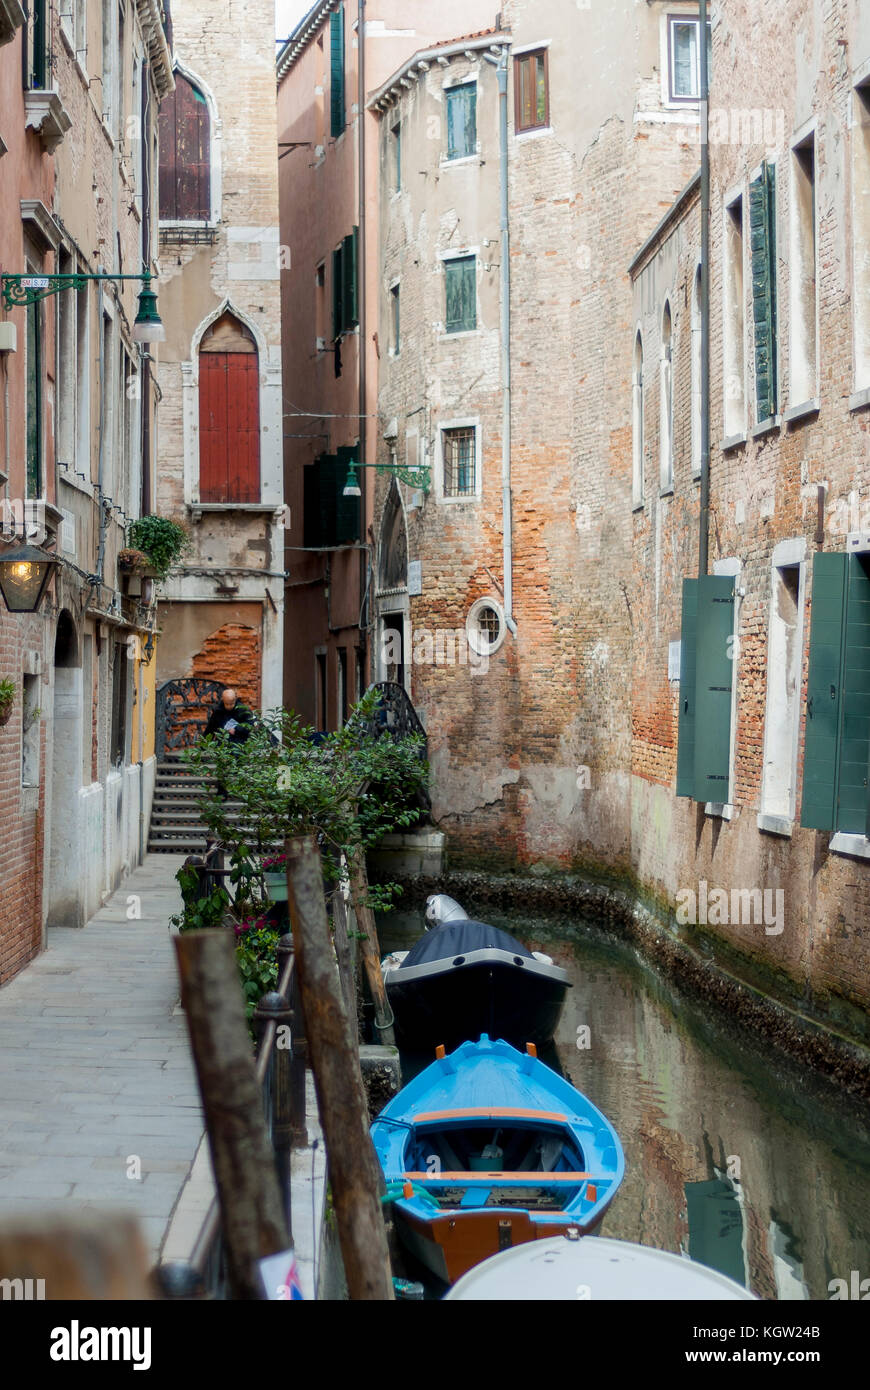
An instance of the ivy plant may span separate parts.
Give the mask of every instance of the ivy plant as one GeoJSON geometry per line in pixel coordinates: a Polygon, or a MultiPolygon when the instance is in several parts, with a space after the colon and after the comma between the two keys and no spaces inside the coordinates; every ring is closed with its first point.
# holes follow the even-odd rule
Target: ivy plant
{"type": "Polygon", "coordinates": [[[157,572],[160,579],[165,579],[171,569],[191,543],[191,537],[186,524],[180,521],[153,515],[149,515],[133,521],[128,530],[128,547],[142,552],[157,572]]]}

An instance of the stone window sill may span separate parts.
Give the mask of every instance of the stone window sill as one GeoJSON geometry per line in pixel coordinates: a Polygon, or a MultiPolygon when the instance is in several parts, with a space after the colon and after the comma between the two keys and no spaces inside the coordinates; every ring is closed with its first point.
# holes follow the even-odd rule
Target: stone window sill
{"type": "Polygon", "coordinates": [[[781,427],[782,419],[780,415],[768,418],[758,423],[751,431],[751,437],[755,439],[779,429],[781,427]]]}
{"type": "Polygon", "coordinates": [[[52,154],[72,126],[72,120],[64,108],[58,92],[51,90],[29,90],[24,93],[26,117],[25,128],[33,128],[39,133],[45,152],[52,154]]]}
{"type": "Polygon", "coordinates": [[[842,832],[836,832],[832,837],[829,844],[829,852],[845,855],[870,859],[870,841],[864,835],[842,832]]]}
{"type": "Polygon", "coordinates": [[[820,407],[820,399],[816,397],[790,407],[785,411],[782,418],[787,425],[798,422],[806,418],[818,414],[820,407]]]}
{"type": "Polygon", "coordinates": [[[870,406],[870,387],[867,387],[853,393],[849,398],[848,405],[849,410],[853,412],[870,406]]]}
{"type": "Polygon", "coordinates": [[[793,821],[788,817],[764,813],[758,813],[757,822],[758,829],[764,832],[791,838],[793,832],[793,821]]]}
{"type": "Polygon", "coordinates": [[[726,437],[722,439],[719,446],[721,452],[726,452],[737,448],[746,444],[747,438],[746,432],[744,431],[726,437]]]}
{"type": "Polygon", "coordinates": [[[662,498],[674,495],[674,485],[670,484],[659,488],[658,493],[659,498],[662,498]]]}
{"type": "Polygon", "coordinates": [[[705,814],[710,817],[717,817],[727,821],[735,820],[739,813],[739,808],[732,804],[728,803],[715,803],[709,802],[705,804],[705,814]]]}
{"type": "Polygon", "coordinates": [[[279,510],[283,505],[280,501],[270,502],[239,503],[234,502],[226,503],[204,503],[188,501],[186,505],[194,520],[204,513],[226,514],[239,512],[255,514],[260,513],[273,513],[279,510]]]}

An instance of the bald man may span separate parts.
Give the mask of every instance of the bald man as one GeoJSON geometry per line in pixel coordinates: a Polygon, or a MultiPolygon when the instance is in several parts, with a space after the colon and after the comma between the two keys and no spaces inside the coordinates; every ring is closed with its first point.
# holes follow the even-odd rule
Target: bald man
{"type": "Polygon", "coordinates": [[[249,708],[238,701],[236,690],[227,687],[223,692],[220,700],[209,717],[204,734],[211,735],[225,729],[233,745],[240,745],[247,740],[253,720],[253,715],[249,708]]]}

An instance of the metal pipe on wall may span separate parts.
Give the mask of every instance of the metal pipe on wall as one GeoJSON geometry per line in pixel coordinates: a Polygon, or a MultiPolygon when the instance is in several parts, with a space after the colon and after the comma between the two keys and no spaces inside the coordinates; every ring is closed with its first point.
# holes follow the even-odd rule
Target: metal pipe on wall
{"type": "MultiPolygon", "coordinates": [[[[357,268],[359,373],[358,378],[359,410],[359,462],[367,461],[367,388],[366,359],[367,355],[366,290],[366,181],[365,64],[365,0],[358,0],[357,39],[358,72],[357,95],[358,149],[358,264],[357,268]]],[[[362,476],[360,505],[362,530],[366,535],[368,494],[365,478],[365,469],[359,469],[362,476]]],[[[362,595],[367,592],[366,557],[361,554],[359,565],[359,590],[362,595]]],[[[360,623],[364,646],[364,663],[368,662],[368,625],[364,629],[360,623]]]]}
{"type": "Polygon", "coordinates": [[[508,80],[507,47],[502,47],[497,67],[499,99],[500,147],[500,199],[501,243],[500,256],[501,306],[500,321],[502,396],[502,487],[504,602],[505,621],[512,634],[516,635],[517,629],[512,610],[512,569],[513,563],[512,534],[511,463],[511,365],[510,342],[510,270],[508,168],[508,105],[507,86],[508,80]]]}
{"type": "Polygon", "coordinates": [[[701,310],[700,381],[700,495],[698,576],[708,573],[710,463],[710,281],[709,266],[710,174],[708,128],[709,100],[709,76],[707,58],[707,0],[699,0],[700,116],[701,160],[701,310]]]}

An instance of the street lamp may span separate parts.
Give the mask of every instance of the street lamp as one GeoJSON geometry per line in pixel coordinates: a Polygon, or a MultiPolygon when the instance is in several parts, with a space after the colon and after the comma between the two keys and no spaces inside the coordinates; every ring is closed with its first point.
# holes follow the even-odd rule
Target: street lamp
{"type": "Polygon", "coordinates": [[[8,611],[12,613],[35,613],[39,607],[53,570],[59,563],[58,558],[34,546],[24,545],[4,554],[0,559],[0,589],[8,611]]]}
{"type": "Polygon", "coordinates": [[[361,497],[361,492],[357,470],[361,468],[373,469],[377,471],[388,472],[411,487],[417,487],[428,493],[430,486],[430,471],[426,465],[418,465],[413,468],[388,464],[365,464],[352,461],[349,465],[343,492],[343,497],[361,497]]]}
{"type": "Polygon", "coordinates": [[[48,275],[0,274],[3,302],[7,310],[33,304],[69,289],[80,291],[92,282],[137,280],[143,285],[139,295],[137,315],[133,327],[134,340],[141,343],[160,342],[165,340],[165,330],[157,309],[157,296],[151,285],[151,272],[146,270],[138,274],[87,274],[83,273],[48,275]]]}

